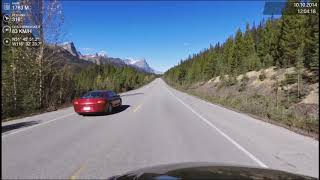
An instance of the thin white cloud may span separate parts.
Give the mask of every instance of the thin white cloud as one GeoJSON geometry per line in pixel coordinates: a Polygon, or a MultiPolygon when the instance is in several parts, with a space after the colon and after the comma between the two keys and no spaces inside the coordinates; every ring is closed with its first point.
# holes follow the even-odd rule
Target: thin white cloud
{"type": "Polygon", "coordinates": [[[103,56],[107,56],[107,52],[104,50],[102,50],[98,52],[98,55],[103,56]]]}
{"type": "Polygon", "coordinates": [[[93,48],[80,48],[80,50],[87,51],[95,51],[95,49],[93,48]]]}
{"type": "Polygon", "coordinates": [[[184,41],[183,46],[189,46],[191,44],[187,42],[185,42],[184,41]]]}

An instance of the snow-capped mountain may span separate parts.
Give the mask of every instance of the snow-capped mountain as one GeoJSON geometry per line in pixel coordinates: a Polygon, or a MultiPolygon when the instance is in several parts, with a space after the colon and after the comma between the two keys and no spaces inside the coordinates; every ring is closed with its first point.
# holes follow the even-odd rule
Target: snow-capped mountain
{"type": "Polygon", "coordinates": [[[79,57],[79,55],[75,47],[73,42],[66,42],[62,44],[61,47],[66,50],[72,55],[78,57],[79,57]]]}
{"type": "Polygon", "coordinates": [[[127,65],[132,65],[137,61],[131,58],[127,58],[123,60],[127,65]]]}
{"type": "Polygon", "coordinates": [[[91,63],[100,64],[106,64],[110,63],[115,65],[118,66],[123,66],[127,65],[133,67],[138,70],[150,73],[155,73],[159,74],[159,72],[152,69],[147,62],[145,58],[140,59],[136,59],[128,58],[124,59],[118,58],[108,57],[105,51],[101,51],[97,53],[93,54],[82,54],[78,51],[76,49],[73,42],[66,42],[62,44],[59,46],[68,52],[75,58],[80,60],[84,60],[91,63]]]}
{"type": "Polygon", "coordinates": [[[141,60],[136,60],[129,58],[124,60],[123,61],[128,65],[130,65],[138,68],[150,73],[154,73],[155,71],[150,67],[145,58],[139,59],[141,60]]]}
{"type": "Polygon", "coordinates": [[[89,60],[93,58],[98,58],[99,56],[97,53],[95,54],[85,54],[80,56],[80,58],[85,60],[89,60]]]}
{"type": "Polygon", "coordinates": [[[97,56],[103,57],[107,57],[107,55],[105,51],[101,51],[97,53],[96,52],[97,56]]]}
{"type": "Polygon", "coordinates": [[[122,59],[118,58],[109,57],[104,53],[99,52],[101,53],[89,54],[85,55],[81,55],[80,58],[81,59],[92,62],[99,65],[102,64],[106,64],[110,63],[115,65],[118,66],[124,66],[126,63],[123,62],[122,59]]]}

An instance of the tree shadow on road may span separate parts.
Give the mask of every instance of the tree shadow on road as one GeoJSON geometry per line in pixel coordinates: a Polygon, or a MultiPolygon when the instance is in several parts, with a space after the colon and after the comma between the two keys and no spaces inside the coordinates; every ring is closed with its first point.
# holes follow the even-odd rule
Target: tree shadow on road
{"type": "Polygon", "coordinates": [[[8,125],[2,126],[2,133],[13,130],[18,129],[25,127],[31,126],[40,123],[37,121],[30,121],[28,122],[24,122],[8,125]]]}

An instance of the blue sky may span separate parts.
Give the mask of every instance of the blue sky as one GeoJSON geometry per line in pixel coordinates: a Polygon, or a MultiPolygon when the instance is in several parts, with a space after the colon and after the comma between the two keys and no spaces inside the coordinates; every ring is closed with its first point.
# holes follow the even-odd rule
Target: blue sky
{"type": "Polygon", "coordinates": [[[164,72],[171,67],[177,64],[181,59],[185,59],[190,54],[196,53],[212,44],[219,42],[224,42],[227,37],[234,34],[238,28],[245,29],[246,22],[258,24],[263,18],[267,18],[263,13],[264,1],[178,1],[117,1],[62,1],[65,18],[64,30],[65,34],[64,41],[73,41],[77,49],[84,54],[105,51],[108,56],[124,58],[146,58],[150,66],[157,70],[164,72]]]}

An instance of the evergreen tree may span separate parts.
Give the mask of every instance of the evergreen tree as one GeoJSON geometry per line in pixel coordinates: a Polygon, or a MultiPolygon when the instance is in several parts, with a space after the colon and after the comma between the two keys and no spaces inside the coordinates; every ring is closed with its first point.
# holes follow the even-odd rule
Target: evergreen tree
{"type": "Polygon", "coordinates": [[[297,97],[300,98],[300,94],[302,81],[301,78],[304,65],[303,63],[304,61],[304,56],[303,52],[304,48],[304,45],[302,45],[302,47],[301,45],[297,51],[297,55],[296,53],[297,58],[295,66],[297,77],[297,97]]]}
{"type": "Polygon", "coordinates": [[[222,61],[221,65],[225,66],[224,71],[220,70],[220,71],[219,75],[223,74],[221,73],[228,74],[232,73],[235,69],[236,68],[234,62],[233,58],[234,50],[234,42],[232,38],[230,38],[232,37],[228,38],[223,47],[223,52],[222,56],[223,62],[222,61]],[[233,64],[233,68],[232,66],[233,64]]]}
{"type": "Polygon", "coordinates": [[[282,26],[281,35],[279,41],[279,48],[281,52],[280,63],[281,67],[288,67],[295,64],[296,60],[297,49],[304,43],[306,31],[306,20],[305,16],[301,15],[292,15],[296,12],[296,8],[290,5],[291,1],[292,0],[288,0],[286,8],[283,11],[283,16],[281,20],[282,24],[280,25],[282,26]]]}
{"type": "Polygon", "coordinates": [[[263,62],[262,66],[265,67],[267,67],[272,66],[274,61],[272,56],[268,53],[263,57],[263,62]]]}
{"type": "Polygon", "coordinates": [[[243,52],[244,50],[243,55],[245,57],[249,57],[249,56],[254,54],[256,53],[255,48],[255,46],[253,38],[252,31],[251,32],[250,27],[248,23],[246,25],[246,31],[244,35],[243,42],[243,52]]]}
{"type": "MultiPolygon", "coordinates": [[[[183,62],[167,71],[164,76],[171,81],[186,85],[201,81],[210,79],[216,76],[229,75],[230,84],[234,83],[233,81],[237,75],[250,71],[268,67],[276,65],[278,67],[296,67],[297,70],[302,70],[304,66],[313,72],[315,79],[318,79],[319,73],[319,20],[318,15],[295,15],[297,10],[292,5],[293,0],[289,0],[283,11],[282,17],[276,19],[272,17],[266,20],[262,20],[257,27],[254,24],[251,29],[248,23],[246,26],[246,30],[243,34],[239,28],[234,37],[230,37],[222,44],[210,45],[210,47],[190,56],[183,62]]],[[[301,73],[300,71],[298,79],[294,76],[287,77],[288,83],[296,83],[299,78],[299,95],[300,93],[301,73]]],[[[311,0],[312,2],[318,0],[311,0]]]]}
{"type": "Polygon", "coordinates": [[[231,74],[234,75],[241,74],[241,73],[246,71],[245,69],[244,62],[243,64],[245,50],[244,46],[244,42],[242,33],[240,29],[237,30],[235,37],[235,43],[233,56],[231,64],[231,74]]]}

